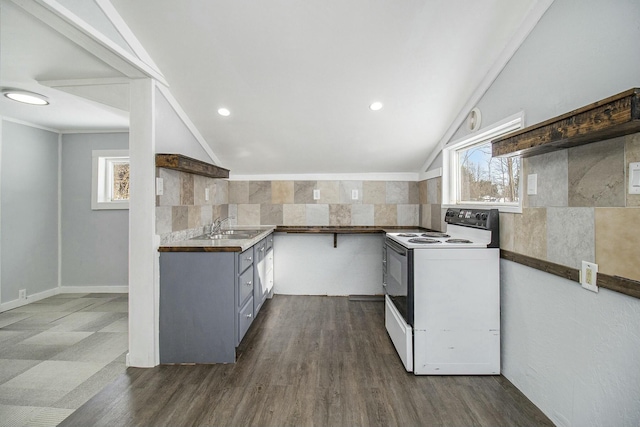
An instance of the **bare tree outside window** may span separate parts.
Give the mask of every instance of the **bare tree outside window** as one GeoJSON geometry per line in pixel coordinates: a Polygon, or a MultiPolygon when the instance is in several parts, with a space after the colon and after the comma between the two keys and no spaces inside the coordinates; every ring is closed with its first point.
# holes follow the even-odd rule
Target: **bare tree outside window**
{"type": "Polygon", "coordinates": [[[520,165],[519,158],[492,158],[491,153],[491,142],[486,142],[457,152],[459,169],[459,202],[506,203],[519,203],[518,187],[519,183],[519,171],[520,165]]]}
{"type": "Polygon", "coordinates": [[[129,200],[129,162],[113,162],[113,187],[112,200],[129,200]]]}

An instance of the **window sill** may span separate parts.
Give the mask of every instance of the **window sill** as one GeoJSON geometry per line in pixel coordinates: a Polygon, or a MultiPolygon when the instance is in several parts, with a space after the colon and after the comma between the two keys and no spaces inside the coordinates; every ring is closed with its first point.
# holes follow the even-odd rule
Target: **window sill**
{"type": "Polygon", "coordinates": [[[125,201],[123,202],[92,202],[91,210],[129,210],[129,201],[125,201]]]}

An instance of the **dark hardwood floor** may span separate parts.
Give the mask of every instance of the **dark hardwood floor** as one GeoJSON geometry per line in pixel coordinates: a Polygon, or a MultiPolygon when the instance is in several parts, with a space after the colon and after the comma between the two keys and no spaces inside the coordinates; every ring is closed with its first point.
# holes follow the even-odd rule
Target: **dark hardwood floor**
{"type": "Polygon", "coordinates": [[[160,366],[152,369],[127,368],[127,372],[67,418],[61,426],[289,426],[319,425],[324,426],[553,426],[552,422],[507,380],[501,376],[416,376],[406,373],[385,331],[383,302],[351,301],[344,297],[276,296],[266,303],[238,350],[239,358],[235,365],[160,366]]]}

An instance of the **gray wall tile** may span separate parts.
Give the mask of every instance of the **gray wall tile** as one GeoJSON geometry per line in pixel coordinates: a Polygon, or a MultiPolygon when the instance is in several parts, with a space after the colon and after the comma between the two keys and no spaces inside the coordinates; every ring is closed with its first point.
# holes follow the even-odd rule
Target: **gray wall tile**
{"type": "Polygon", "coordinates": [[[625,205],[625,189],[624,138],[618,138],[572,148],[568,150],[569,206],[576,207],[588,207],[592,206],[603,207],[621,207],[625,205]]]}
{"type": "Polygon", "coordinates": [[[549,207],[547,211],[547,259],[552,262],[575,268],[581,268],[581,260],[595,262],[595,227],[594,208],[559,208],[549,207]]]}
{"type": "Polygon", "coordinates": [[[547,207],[551,206],[560,207],[568,205],[568,150],[561,150],[554,152],[548,153],[523,159],[526,165],[521,181],[525,187],[523,193],[529,207],[547,207]],[[527,195],[527,176],[530,174],[537,174],[537,195],[527,195]]]}

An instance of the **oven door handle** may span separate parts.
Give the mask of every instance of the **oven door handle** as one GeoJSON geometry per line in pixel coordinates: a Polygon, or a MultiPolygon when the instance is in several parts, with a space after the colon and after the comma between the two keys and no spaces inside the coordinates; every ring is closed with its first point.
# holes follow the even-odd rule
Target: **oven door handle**
{"type": "Polygon", "coordinates": [[[399,255],[402,256],[406,256],[407,254],[407,249],[396,243],[391,240],[387,240],[386,243],[387,246],[399,255]]]}

